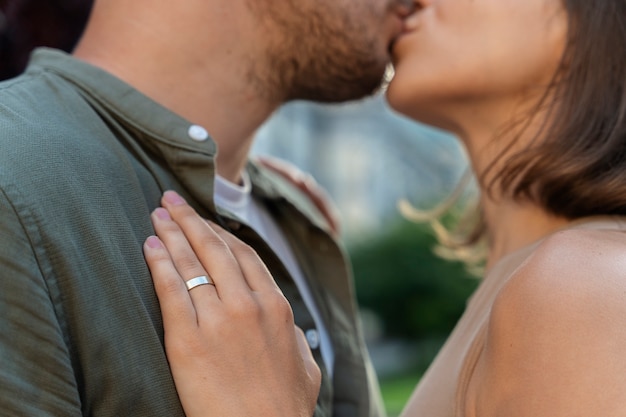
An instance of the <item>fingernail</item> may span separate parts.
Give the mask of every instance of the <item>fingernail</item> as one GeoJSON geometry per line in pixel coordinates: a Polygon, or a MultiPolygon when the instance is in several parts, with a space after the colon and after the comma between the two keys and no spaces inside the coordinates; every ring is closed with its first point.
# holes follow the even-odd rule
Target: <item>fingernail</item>
{"type": "Polygon", "coordinates": [[[155,249],[161,248],[163,247],[159,238],[155,236],[151,236],[147,238],[146,243],[148,247],[155,249]]]}
{"type": "Polygon", "coordinates": [[[159,219],[166,220],[171,220],[171,217],[169,213],[166,209],[162,208],[156,208],[154,212],[159,219]]]}
{"type": "Polygon", "coordinates": [[[173,205],[181,205],[185,204],[185,200],[177,193],[173,191],[166,191],[163,197],[166,202],[173,205]]]}

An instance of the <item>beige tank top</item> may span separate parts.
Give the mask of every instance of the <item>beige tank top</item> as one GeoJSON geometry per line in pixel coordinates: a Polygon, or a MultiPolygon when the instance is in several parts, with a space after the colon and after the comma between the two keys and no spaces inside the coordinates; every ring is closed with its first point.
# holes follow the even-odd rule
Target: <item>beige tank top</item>
{"type": "MultiPolygon", "coordinates": [[[[491,308],[498,294],[514,272],[530,255],[540,242],[536,242],[502,258],[492,267],[470,299],[465,312],[433,362],[419,383],[402,415],[404,417],[462,417],[462,411],[460,407],[464,402],[468,385],[478,358],[485,342],[485,335],[491,308]]],[[[602,217],[598,218],[580,220],[570,225],[566,229],[581,228],[619,230],[626,231],[626,225],[623,218],[602,217]]]]}

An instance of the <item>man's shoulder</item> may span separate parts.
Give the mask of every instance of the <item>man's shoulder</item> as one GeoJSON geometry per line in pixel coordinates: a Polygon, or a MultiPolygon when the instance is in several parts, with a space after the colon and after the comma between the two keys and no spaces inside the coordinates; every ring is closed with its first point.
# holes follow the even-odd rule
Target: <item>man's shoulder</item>
{"type": "Polygon", "coordinates": [[[0,125],[2,125],[2,137],[6,136],[4,132],[18,131],[22,130],[33,133],[44,130],[48,132],[64,129],[69,130],[68,125],[80,121],[75,112],[85,105],[77,91],[73,86],[53,74],[49,74],[42,70],[37,71],[33,70],[25,73],[15,78],[0,82],[0,125]]]}
{"type": "Polygon", "coordinates": [[[70,85],[45,74],[29,72],[13,79],[0,83],[0,159],[0,168],[5,175],[24,175],[43,166],[52,171],[70,163],[72,158],[79,158],[92,152],[89,138],[95,136],[92,124],[89,120],[93,120],[93,110],[70,85]]]}

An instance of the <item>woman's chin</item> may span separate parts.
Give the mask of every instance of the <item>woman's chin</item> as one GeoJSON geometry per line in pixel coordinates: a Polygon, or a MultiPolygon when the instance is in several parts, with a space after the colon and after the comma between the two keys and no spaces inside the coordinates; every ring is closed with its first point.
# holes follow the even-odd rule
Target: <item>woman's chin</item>
{"type": "Polygon", "coordinates": [[[395,111],[405,116],[413,118],[410,113],[411,113],[411,98],[406,94],[406,90],[403,91],[394,86],[393,81],[386,90],[386,100],[390,107],[395,111]]]}
{"type": "Polygon", "coordinates": [[[401,91],[396,91],[390,86],[386,93],[386,99],[390,108],[402,115],[417,122],[425,124],[448,131],[455,131],[457,126],[457,121],[452,110],[441,104],[439,106],[434,98],[429,98],[416,95],[405,94],[407,90],[401,91]]]}
{"type": "Polygon", "coordinates": [[[424,107],[428,105],[421,102],[424,101],[412,94],[406,94],[411,89],[401,88],[394,88],[393,83],[391,83],[386,92],[386,99],[389,105],[394,111],[407,117],[424,123],[422,119],[424,116],[424,107]]]}

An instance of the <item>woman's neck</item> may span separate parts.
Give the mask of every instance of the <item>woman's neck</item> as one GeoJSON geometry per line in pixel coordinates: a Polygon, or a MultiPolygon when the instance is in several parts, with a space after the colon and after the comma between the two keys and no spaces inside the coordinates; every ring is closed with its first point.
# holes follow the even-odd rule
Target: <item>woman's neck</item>
{"type": "Polygon", "coordinates": [[[528,203],[524,204],[505,199],[494,200],[486,196],[482,200],[485,219],[487,225],[489,246],[487,261],[487,270],[501,258],[526,246],[534,243],[568,225],[571,221],[561,217],[554,216],[536,205],[528,203]]]}
{"type": "Polygon", "coordinates": [[[538,109],[543,94],[537,93],[500,101],[498,106],[493,103],[483,106],[477,105],[470,113],[459,111],[455,113],[455,132],[465,146],[474,172],[479,179],[482,206],[487,227],[489,247],[487,263],[487,269],[504,256],[534,242],[563,227],[569,223],[566,219],[553,215],[535,203],[514,201],[509,195],[514,184],[508,185],[506,191],[499,190],[499,175],[509,167],[513,156],[540,142],[547,115],[544,111],[538,109]]]}

